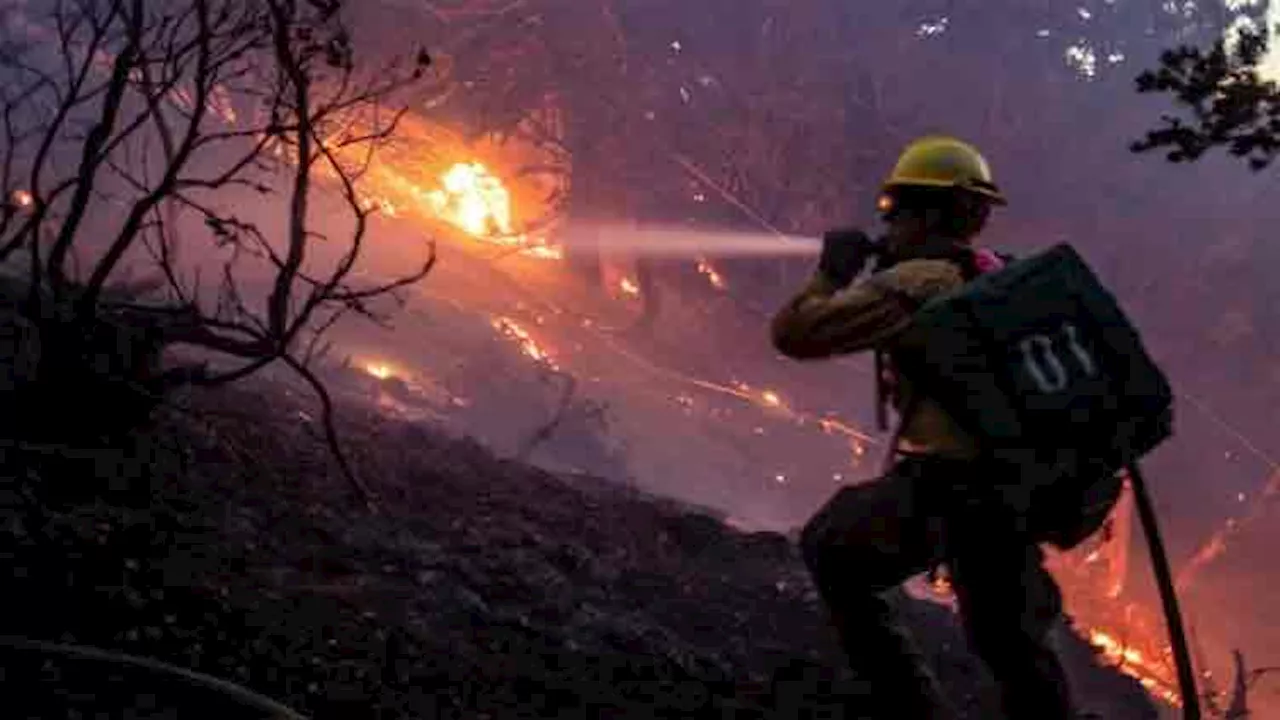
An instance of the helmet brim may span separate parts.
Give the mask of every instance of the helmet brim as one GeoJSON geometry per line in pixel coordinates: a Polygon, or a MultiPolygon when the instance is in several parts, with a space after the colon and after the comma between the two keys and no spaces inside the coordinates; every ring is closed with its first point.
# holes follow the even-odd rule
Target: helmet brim
{"type": "Polygon", "coordinates": [[[996,205],[1004,206],[1008,204],[1007,200],[995,185],[976,181],[968,183],[959,183],[928,178],[900,178],[887,182],[883,186],[883,191],[889,191],[897,187],[908,187],[912,186],[921,187],[953,188],[966,190],[983,196],[996,205]]]}

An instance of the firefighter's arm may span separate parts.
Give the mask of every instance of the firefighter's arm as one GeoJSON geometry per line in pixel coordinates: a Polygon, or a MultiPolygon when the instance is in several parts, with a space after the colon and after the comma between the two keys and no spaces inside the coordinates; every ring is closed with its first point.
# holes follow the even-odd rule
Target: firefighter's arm
{"type": "Polygon", "coordinates": [[[903,262],[842,289],[818,272],[801,291],[775,315],[771,327],[773,344],[780,353],[794,359],[814,359],[860,352],[882,345],[906,329],[916,309],[929,298],[963,285],[963,277],[955,264],[942,260],[914,260],[903,262]]]}

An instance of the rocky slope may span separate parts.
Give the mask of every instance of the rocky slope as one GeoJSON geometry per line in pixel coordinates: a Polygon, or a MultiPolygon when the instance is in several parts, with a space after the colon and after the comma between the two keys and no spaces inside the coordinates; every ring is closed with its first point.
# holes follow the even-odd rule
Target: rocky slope
{"type": "MultiPolygon", "coordinates": [[[[4,451],[0,547],[9,584],[1,634],[99,647],[155,658],[242,684],[316,718],[559,717],[858,717],[857,700],[792,543],[778,534],[741,534],[706,513],[586,477],[559,477],[499,458],[472,442],[347,407],[342,428],[358,471],[383,496],[383,513],[372,516],[351,495],[320,444],[306,403],[277,387],[190,397],[191,410],[167,411],[158,429],[123,453],[79,455],[13,446],[4,451]]],[[[101,676],[58,675],[5,642],[2,692],[29,717],[53,717],[52,703],[120,715],[120,703],[144,704],[140,693],[106,693],[101,676]],[[68,696],[67,683],[88,683],[94,690],[68,696]]],[[[946,682],[974,719],[990,717],[991,686],[965,649],[947,609],[904,599],[946,682]]],[[[1093,665],[1087,648],[1074,638],[1066,644],[1080,683],[1109,719],[1149,717],[1152,710],[1135,683],[1093,665]]]]}

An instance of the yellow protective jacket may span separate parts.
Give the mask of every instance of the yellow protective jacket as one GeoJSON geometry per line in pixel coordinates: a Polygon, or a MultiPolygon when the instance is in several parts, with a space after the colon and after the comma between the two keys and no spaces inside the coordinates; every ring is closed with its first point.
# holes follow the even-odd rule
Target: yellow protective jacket
{"type": "MultiPolygon", "coordinates": [[[[886,270],[875,273],[841,290],[820,274],[816,274],[802,290],[775,315],[772,324],[772,341],[778,351],[792,359],[809,360],[873,350],[885,350],[891,359],[898,339],[909,325],[916,309],[931,297],[957,288],[966,282],[956,264],[945,260],[917,259],[902,262],[886,270]]],[[[977,456],[977,444],[939,404],[924,396],[916,397],[910,379],[895,375],[892,399],[901,416],[896,451],[933,454],[968,459],[977,456]]]]}

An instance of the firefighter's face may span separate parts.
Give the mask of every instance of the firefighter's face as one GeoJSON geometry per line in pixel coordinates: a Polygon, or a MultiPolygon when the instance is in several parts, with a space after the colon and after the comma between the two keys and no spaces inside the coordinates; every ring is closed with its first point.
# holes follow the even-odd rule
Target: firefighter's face
{"type": "Polygon", "coordinates": [[[971,239],[985,228],[991,213],[991,202],[980,194],[968,192],[957,193],[955,218],[957,235],[962,239],[967,241],[971,239]]]}
{"type": "Polygon", "coordinates": [[[883,195],[879,207],[890,225],[890,244],[903,249],[918,244],[935,235],[939,235],[953,242],[969,242],[984,229],[991,212],[991,201],[981,194],[962,190],[954,190],[947,192],[930,191],[926,194],[911,195],[906,198],[907,206],[895,206],[904,199],[883,195]]]}

